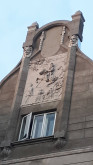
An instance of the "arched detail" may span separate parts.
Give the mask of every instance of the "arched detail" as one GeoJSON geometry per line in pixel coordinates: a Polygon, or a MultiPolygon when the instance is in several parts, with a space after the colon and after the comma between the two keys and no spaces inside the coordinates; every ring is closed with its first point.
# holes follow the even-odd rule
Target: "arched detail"
{"type": "Polygon", "coordinates": [[[58,20],[60,21],[54,21],[47,24],[38,29],[33,39],[33,44],[35,41],[41,33],[41,32],[49,29],[54,27],[61,26],[66,26],[68,29],[69,31],[70,29],[68,25],[67,26],[68,22],[69,22],[71,21],[62,20],[64,21],[58,20]]]}

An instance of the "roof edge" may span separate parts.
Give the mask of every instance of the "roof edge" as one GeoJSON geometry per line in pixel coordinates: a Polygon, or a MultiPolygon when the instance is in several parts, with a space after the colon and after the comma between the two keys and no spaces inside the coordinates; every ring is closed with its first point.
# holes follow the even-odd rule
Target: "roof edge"
{"type": "Polygon", "coordinates": [[[47,30],[53,27],[65,25],[66,26],[69,28],[69,26],[67,24],[72,21],[64,20],[56,20],[58,21],[54,21],[46,24],[42,26],[38,29],[37,30],[35,35],[33,39],[34,42],[38,36],[42,31],[47,30]]]}
{"type": "Polygon", "coordinates": [[[0,87],[13,75],[20,67],[20,66],[22,59],[21,59],[17,65],[4,77],[0,82],[0,87]]]}
{"type": "Polygon", "coordinates": [[[87,61],[91,64],[93,65],[93,60],[90,58],[79,49],[79,46],[77,50],[77,55],[78,55],[87,61]]]}

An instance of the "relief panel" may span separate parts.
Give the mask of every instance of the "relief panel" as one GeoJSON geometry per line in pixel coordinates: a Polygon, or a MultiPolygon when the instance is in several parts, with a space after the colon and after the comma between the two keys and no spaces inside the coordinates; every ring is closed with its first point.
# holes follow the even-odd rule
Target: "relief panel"
{"type": "Polygon", "coordinates": [[[30,62],[30,66],[28,75],[26,84],[23,98],[22,102],[22,106],[24,106],[34,104],[40,104],[43,102],[51,102],[56,100],[60,100],[62,96],[63,90],[64,79],[64,75],[66,70],[67,54],[68,53],[63,53],[58,55],[45,58],[41,58],[39,59],[33,60],[30,62]]]}

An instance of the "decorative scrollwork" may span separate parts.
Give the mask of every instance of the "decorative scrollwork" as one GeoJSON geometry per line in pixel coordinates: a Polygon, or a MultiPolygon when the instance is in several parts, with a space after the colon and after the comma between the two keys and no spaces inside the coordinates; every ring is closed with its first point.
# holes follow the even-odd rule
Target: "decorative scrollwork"
{"type": "Polygon", "coordinates": [[[45,32],[43,31],[40,37],[40,41],[39,50],[41,51],[43,44],[43,42],[45,38],[45,32]]]}
{"type": "Polygon", "coordinates": [[[64,26],[63,25],[61,37],[60,45],[62,45],[64,41],[64,36],[66,31],[66,27],[64,26]]]}

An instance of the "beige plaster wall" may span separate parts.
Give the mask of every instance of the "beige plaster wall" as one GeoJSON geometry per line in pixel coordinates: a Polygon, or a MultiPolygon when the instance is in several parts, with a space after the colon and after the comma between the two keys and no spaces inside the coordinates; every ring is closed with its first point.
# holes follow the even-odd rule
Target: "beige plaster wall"
{"type": "Polygon", "coordinates": [[[1,84],[0,91],[0,145],[2,141],[4,139],[5,133],[8,123],[10,116],[11,111],[11,107],[12,103],[15,90],[17,79],[19,71],[15,71],[17,72],[15,73],[7,79],[6,80],[2,86],[1,84]]]}
{"type": "Polygon", "coordinates": [[[69,151],[56,153],[52,154],[49,154],[40,156],[40,155],[37,157],[34,156],[34,157],[23,158],[19,159],[7,160],[1,161],[1,164],[4,165],[10,165],[8,164],[15,165],[93,165],[93,155],[92,148],[87,148],[89,149],[75,150],[69,151]]]}
{"type": "MultiPolygon", "coordinates": [[[[82,139],[80,140],[88,138],[89,139],[93,138],[93,65],[92,60],[90,60],[86,57],[83,55],[77,55],[76,62],[75,74],[74,79],[73,89],[72,93],[72,97],[70,113],[69,125],[68,132],[69,130],[68,137],[71,140],[82,139]]],[[[85,145],[89,142],[87,140],[87,142],[85,145]]]]}

